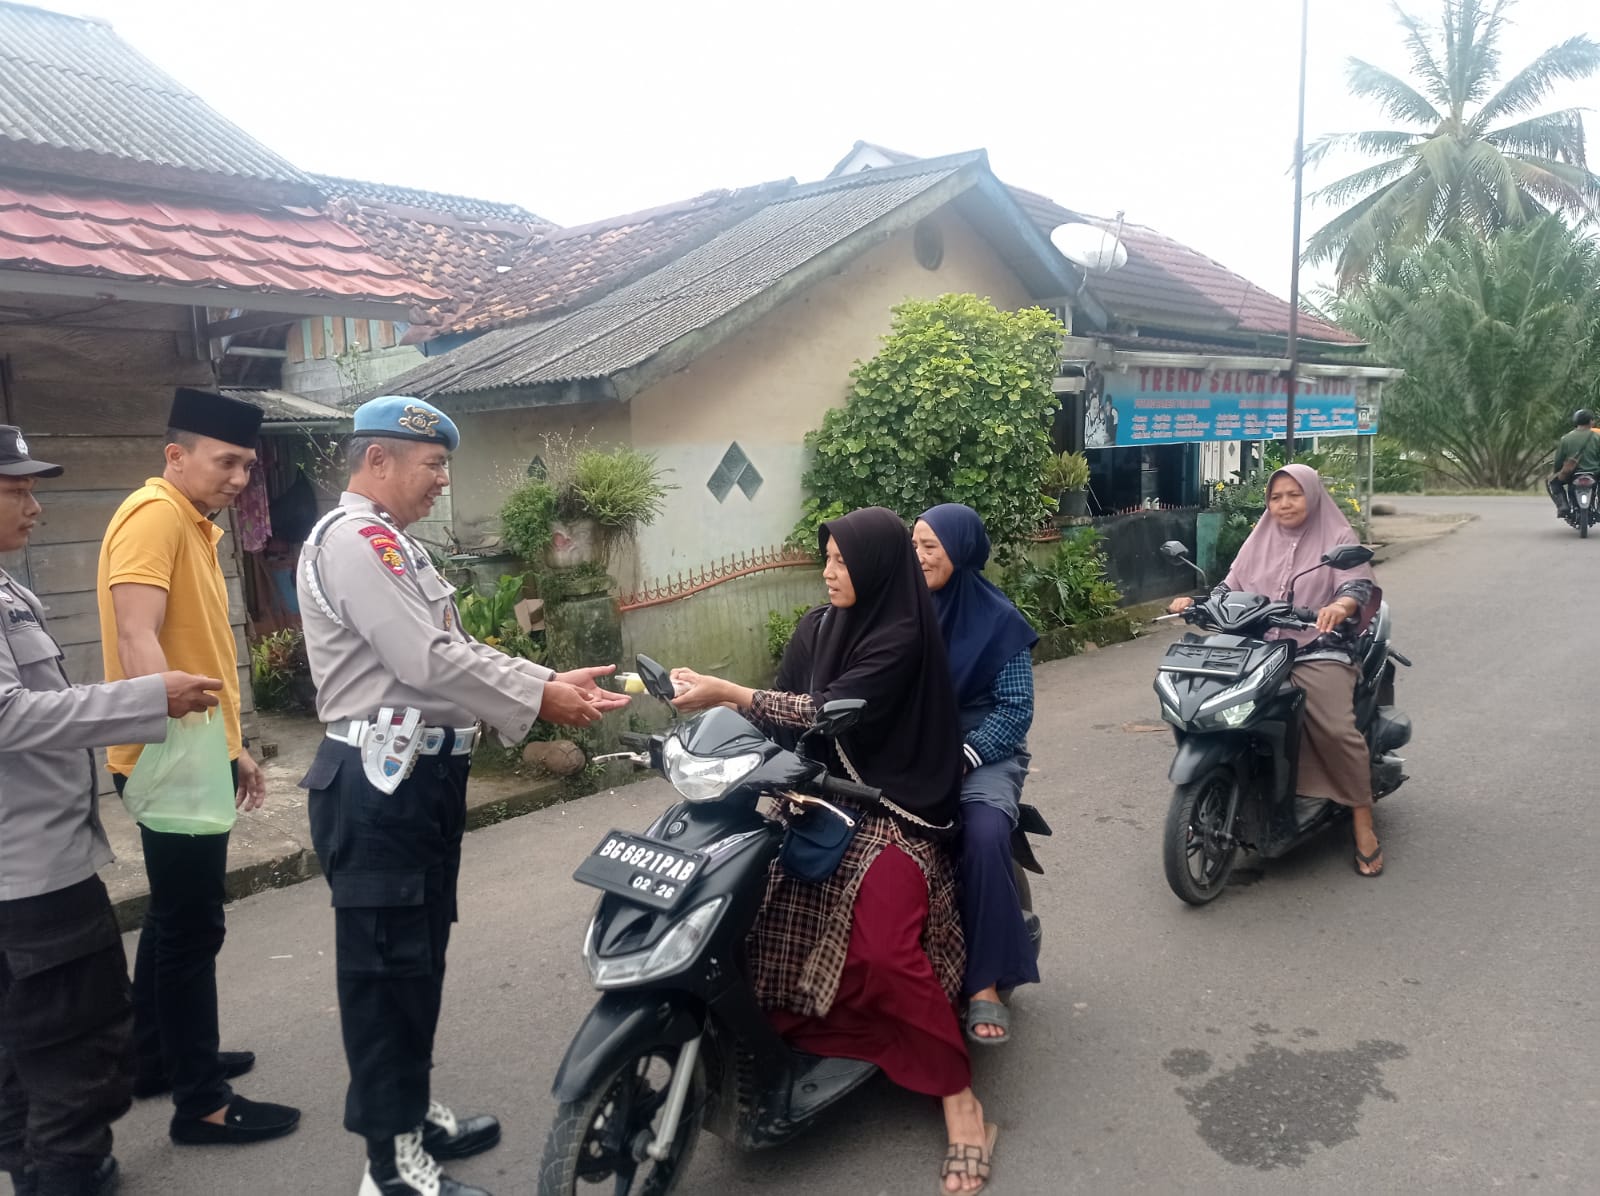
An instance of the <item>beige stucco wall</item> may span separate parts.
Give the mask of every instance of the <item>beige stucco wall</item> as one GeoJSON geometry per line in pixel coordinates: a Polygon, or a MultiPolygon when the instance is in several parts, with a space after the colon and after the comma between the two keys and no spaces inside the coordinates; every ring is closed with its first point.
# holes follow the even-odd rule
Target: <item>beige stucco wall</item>
{"type": "Polygon", "coordinates": [[[483,537],[498,534],[498,513],[506,495],[527,479],[529,463],[538,455],[551,467],[578,447],[603,448],[629,442],[629,410],[621,403],[545,408],[533,408],[454,415],[462,440],[451,461],[451,495],[457,537],[466,545],[477,544],[483,537]]]}
{"type": "Polygon", "coordinates": [[[663,520],[641,537],[639,569],[648,578],[697,566],[729,553],[780,544],[798,520],[802,504],[803,440],[828,408],[843,402],[854,362],[873,356],[891,323],[891,307],[909,298],[931,298],[950,292],[973,292],[1008,310],[1028,305],[1031,299],[1021,281],[964,219],[948,208],[933,218],[943,230],[945,251],[940,268],[931,272],[917,263],[910,229],[860,256],[840,272],[809,288],[672,376],[646,389],[632,400],[632,436],[636,446],[658,454],[680,488],[670,495],[663,520]],[[753,500],[735,487],[721,504],[705,485],[732,442],[737,442],[762,476],[763,483],[753,500]]]}

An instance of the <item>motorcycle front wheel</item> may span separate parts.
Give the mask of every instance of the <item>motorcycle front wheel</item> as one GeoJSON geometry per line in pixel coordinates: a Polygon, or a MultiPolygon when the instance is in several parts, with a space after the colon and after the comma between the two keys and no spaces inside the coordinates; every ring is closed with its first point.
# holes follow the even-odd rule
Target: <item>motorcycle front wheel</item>
{"type": "Polygon", "coordinates": [[[704,1074],[698,1062],[670,1150],[662,1161],[650,1158],[645,1149],[654,1138],[678,1058],[677,1047],[660,1047],[636,1058],[598,1081],[578,1099],[559,1104],[539,1169],[538,1196],[572,1196],[576,1193],[605,1193],[609,1196],[666,1196],[675,1191],[687,1170],[701,1131],[706,1099],[704,1074]]]}
{"type": "Polygon", "coordinates": [[[1233,827],[1226,826],[1235,780],[1232,770],[1219,765],[1196,780],[1174,788],[1165,829],[1163,859],[1166,877],[1175,895],[1191,905],[1203,905],[1215,899],[1227,884],[1239,849],[1231,834],[1233,827]]]}

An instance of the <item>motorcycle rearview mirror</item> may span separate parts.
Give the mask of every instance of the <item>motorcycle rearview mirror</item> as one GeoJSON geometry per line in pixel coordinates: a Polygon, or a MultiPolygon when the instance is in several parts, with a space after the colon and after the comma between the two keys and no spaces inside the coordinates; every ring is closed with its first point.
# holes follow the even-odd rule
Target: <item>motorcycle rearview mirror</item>
{"type": "Polygon", "coordinates": [[[1336,570],[1342,571],[1357,568],[1371,561],[1374,555],[1371,549],[1358,544],[1340,544],[1323,556],[1322,563],[1336,570]]]}
{"type": "Polygon", "coordinates": [[[835,738],[858,723],[867,704],[864,699],[837,699],[824,704],[809,732],[829,738],[835,738]]]}
{"type": "Polygon", "coordinates": [[[675,688],[669,672],[662,666],[647,656],[640,655],[636,657],[636,667],[647,692],[657,698],[670,704],[675,696],[675,688]]]}
{"type": "Polygon", "coordinates": [[[1198,575],[1203,587],[1209,588],[1210,584],[1206,573],[1191,559],[1188,547],[1178,540],[1170,540],[1161,545],[1160,550],[1162,554],[1173,560],[1186,565],[1198,575]]]}

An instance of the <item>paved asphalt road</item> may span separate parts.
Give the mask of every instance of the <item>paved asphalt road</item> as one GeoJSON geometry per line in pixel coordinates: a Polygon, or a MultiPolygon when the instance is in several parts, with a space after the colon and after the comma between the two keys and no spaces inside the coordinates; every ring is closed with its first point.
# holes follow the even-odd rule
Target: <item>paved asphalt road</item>
{"type": "MultiPolygon", "coordinates": [[[[1034,889],[1046,931],[1045,983],[1017,996],[1014,1043],[977,1059],[977,1091],[1002,1129],[992,1193],[1600,1191],[1600,961],[1594,925],[1600,910],[1600,823],[1593,804],[1595,733],[1578,680],[1595,669],[1594,631],[1578,622],[1600,575],[1600,541],[1581,543],[1538,499],[1425,500],[1410,509],[1470,509],[1481,521],[1394,561],[1380,576],[1396,613],[1396,643],[1418,666],[1401,677],[1399,702],[1416,720],[1407,785],[1378,809],[1389,871],[1377,882],[1355,877],[1348,841],[1317,843],[1193,911],[1167,891],[1158,857],[1169,749],[1149,686],[1167,634],[1041,668],[1031,796],[1057,827],[1040,852],[1049,873],[1034,889]]],[[[547,1088],[569,1036],[592,999],[578,949],[592,896],[566,878],[606,828],[644,826],[667,798],[659,781],[550,810],[469,835],[435,1090],[460,1111],[495,1110],[507,1126],[501,1148],[455,1168],[500,1196],[529,1192],[552,1109],[547,1088]]],[[[117,1127],[126,1196],[356,1192],[362,1148],[339,1128],[344,1073],[334,1004],[330,914],[323,884],[258,895],[232,907],[221,965],[224,1045],[255,1048],[263,1060],[241,1092],[302,1105],[306,1121],[291,1140],[234,1150],[175,1148],[165,1138],[165,1102],[144,1101],[117,1127]]],[[[748,1157],[702,1137],[686,1193],[932,1194],[943,1140],[935,1106],[877,1082],[788,1148],[748,1157]]]]}

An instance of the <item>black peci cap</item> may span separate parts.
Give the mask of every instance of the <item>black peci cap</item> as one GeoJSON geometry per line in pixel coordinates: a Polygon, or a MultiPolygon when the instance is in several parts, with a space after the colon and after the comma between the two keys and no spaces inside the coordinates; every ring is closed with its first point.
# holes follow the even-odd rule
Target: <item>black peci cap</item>
{"type": "Polygon", "coordinates": [[[251,450],[256,447],[263,411],[255,405],[219,394],[186,387],[176,388],[168,422],[170,428],[211,438],[251,450]]]}

